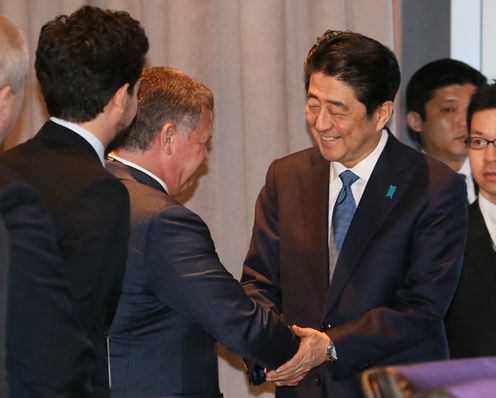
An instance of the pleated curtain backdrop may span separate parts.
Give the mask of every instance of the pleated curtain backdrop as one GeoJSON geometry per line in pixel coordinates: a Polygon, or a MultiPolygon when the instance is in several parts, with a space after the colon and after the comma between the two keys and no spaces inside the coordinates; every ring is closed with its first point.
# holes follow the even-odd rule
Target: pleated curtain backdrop
{"type": "MultiPolygon", "coordinates": [[[[192,193],[186,197],[186,205],[198,213],[208,224],[222,262],[236,278],[240,276],[251,233],[255,201],[263,184],[266,170],[272,160],[312,145],[304,120],[305,96],[303,78],[303,62],[316,37],[328,29],[353,30],[375,38],[393,48],[393,0],[110,0],[0,0],[0,12],[24,30],[29,42],[32,65],[40,27],[58,14],[67,14],[86,4],[104,8],[125,10],[142,22],[150,41],[150,50],[147,59],[147,66],[167,65],[181,70],[209,86],[215,94],[215,116],[212,146],[208,167],[192,193]]],[[[14,131],[7,139],[3,147],[8,148],[33,136],[47,118],[47,116],[32,67],[27,83],[24,109],[14,131]]],[[[272,396],[272,386],[248,387],[240,359],[220,347],[220,373],[221,389],[227,398],[256,396],[260,398],[272,396]]]]}

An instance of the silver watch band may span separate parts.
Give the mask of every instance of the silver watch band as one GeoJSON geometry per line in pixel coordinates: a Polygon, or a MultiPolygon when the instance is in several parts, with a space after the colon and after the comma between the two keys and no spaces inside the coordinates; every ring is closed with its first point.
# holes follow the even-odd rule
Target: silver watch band
{"type": "Polygon", "coordinates": [[[326,352],[327,356],[327,360],[333,362],[337,361],[338,359],[336,350],[335,345],[331,342],[328,346],[326,352]]]}

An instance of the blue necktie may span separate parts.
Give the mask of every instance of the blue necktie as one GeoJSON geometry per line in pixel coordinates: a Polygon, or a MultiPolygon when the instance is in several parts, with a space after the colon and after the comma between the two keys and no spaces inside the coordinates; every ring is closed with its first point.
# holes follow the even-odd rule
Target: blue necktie
{"type": "Polygon", "coordinates": [[[356,208],[355,201],[351,190],[351,186],[359,177],[349,170],[346,170],[339,175],[343,184],[341,191],[340,191],[333,209],[332,224],[335,241],[335,246],[338,253],[340,252],[343,242],[352,219],[356,208]]]}

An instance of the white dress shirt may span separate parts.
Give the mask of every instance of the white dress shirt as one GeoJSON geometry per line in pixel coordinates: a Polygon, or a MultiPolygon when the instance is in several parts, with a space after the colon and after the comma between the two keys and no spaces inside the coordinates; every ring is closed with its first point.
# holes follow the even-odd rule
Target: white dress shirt
{"type": "Polygon", "coordinates": [[[367,184],[367,183],[384,148],[388,139],[387,131],[384,129],[381,134],[381,139],[376,147],[368,156],[353,167],[349,169],[337,162],[330,162],[330,176],[329,199],[329,217],[328,219],[329,231],[332,227],[332,215],[334,206],[342,186],[342,182],[339,176],[344,170],[350,170],[359,177],[357,181],[351,185],[351,189],[357,208],[367,184]]]}
{"type": "Polygon", "coordinates": [[[110,158],[116,160],[128,166],[136,169],[146,174],[159,183],[168,194],[168,189],[166,183],[154,174],[148,170],[128,160],[122,158],[112,153],[107,156],[110,158]]]}
{"type": "Polygon", "coordinates": [[[467,197],[468,201],[470,204],[474,202],[477,198],[477,196],[475,190],[474,181],[472,175],[469,159],[468,157],[467,157],[458,172],[459,174],[464,175],[467,188],[467,197]]]}
{"type": "Polygon", "coordinates": [[[337,162],[330,162],[329,201],[328,226],[329,265],[329,277],[331,282],[333,276],[338,254],[335,247],[332,226],[332,218],[334,206],[343,184],[339,175],[346,170],[350,170],[359,177],[351,186],[351,190],[357,208],[363,194],[369,179],[382,152],[388,140],[388,135],[387,130],[383,129],[380,140],[377,146],[368,156],[353,167],[348,169],[343,165],[337,162]]]}

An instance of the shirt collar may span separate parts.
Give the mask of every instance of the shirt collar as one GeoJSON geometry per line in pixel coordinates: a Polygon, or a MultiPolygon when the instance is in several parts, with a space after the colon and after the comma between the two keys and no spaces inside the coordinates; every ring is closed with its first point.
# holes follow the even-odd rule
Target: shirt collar
{"type": "Polygon", "coordinates": [[[477,197],[474,185],[474,183],[471,170],[470,163],[468,156],[467,156],[458,172],[459,174],[464,176],[467,188],[467,198],[469,203],[473,203],[476,199],[477,197]]]}
{"type": "Polygon", "coordinates": [[[168,193],[168,189],[166,183],[154,174],[148,170],[128,160],[122,158],[112,153],[107,156],[110,158],[116,160],[128,166],[136,169],[146,174],[152,178],[160,184],[167,193],[168,193]]]}
{"type": "Polygon", "coordinates": [[[97,154],[103,166],[105,167],[104,158],[105,147],[99,139],[92,133],[75,123],[54,117],[50,117],[51,121],[64,127],[69,129],[79,135],[84,139],[90,144],[97,154]]]}
{"type": "Polygon", "coordinates": [[[384,148],[387,142],[388,138],[388,134],[386,129],[383,129],[381,133],[381,137],[379,142],[375,149],[365,158],[353,167],[348,169],[340,163],[336,162],[331,162],[331,181],[338,177],[342,172],[346,170],[350,170],[366,183],[367,183],[384,148]]]}
{"type": "Polygon", "coordinates": [[[472,178],[471,168],[470,165],[469,159],[467,156],[462,165],[458,171],[458,173],[463,175],[465,176],[467,180],[472,178]]]}

